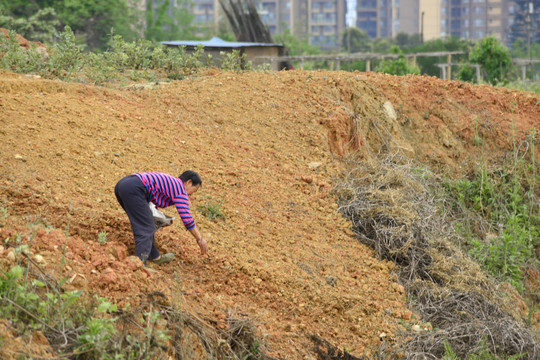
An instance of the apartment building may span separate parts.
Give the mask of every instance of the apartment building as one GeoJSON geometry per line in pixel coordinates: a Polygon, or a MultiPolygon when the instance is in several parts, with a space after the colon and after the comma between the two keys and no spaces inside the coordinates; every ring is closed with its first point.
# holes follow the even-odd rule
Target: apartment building
{"type": "MultiPolygon", "coordinates": [[[[310,44],[326,48],[339,48],[340,34],[345,30],[346,22],[346,10],[347,0],[254,0],[262,21],[267,26],[272,35],[282,33],[287,30],[292,34],[302,39],[307,39],[310,44]]],[[[201,25],[212,24],[217,27],[222,11],[218,0],[193,0],[193,12],[195,19],[195,24],[201,25]]]]}
{"type": "Polygon", "coordinates": [[[212,24],[217,26],[219,18],[219,14],[220,10],[219,0],[191,0],[193,5],[193,15],[195,16],[194,21],[195,24],[212,24]]]}
{"type": "Polygon", "coordinates": [[[339,48],[340,34],[345,30],[346,22],[347,0],[255,0],[263,23],[267,25],[272,35],[283,32],[288,29],[294,35],[300,38],[308,39],[310,44],[326,48],[339,48]]]}
{"type": "Polygon", "coordinates": [[[509,32],[517,7],[516,2],[509,0],[441,0],[441,36],[455,36],[463,38],[478,39],[488,36],[492,36],[503,42],[507,42],[509,32]]]}
{"type": "Polygon", "coordinates": [[[488,36],[493,36],[502,41],[506,41],[514,14],[517,10],[516,2],[509,0],[357,0],[356,17],[356,26],[364,30],[373,38],[381,37],[392,38],[401,32],[412,34],[422,34],[425,41],[426,40],[447,36],[476,39],[488,36]]]}

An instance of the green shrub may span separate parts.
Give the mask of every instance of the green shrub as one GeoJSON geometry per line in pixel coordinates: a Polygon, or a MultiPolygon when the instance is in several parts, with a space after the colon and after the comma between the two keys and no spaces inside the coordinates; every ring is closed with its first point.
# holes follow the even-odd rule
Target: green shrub
{"type": "Polygon", "coordinates": [[[69,78],[75,73],[80,71],[84,64],[84,59],[82,51],[79,45],[76,44],[75,36],[70,27],[66,26],[64,30],[60,35],[60,41],[53,46],[52,52],[49,60],[52,73],[61,78],[69,78]]]}
{"type": "Polygon", "coordinates": [[[375,71],[390,74],[397,75],[416,74],[420,74],[420,70],[417,66],[408,64],[400,48],[396,46],[392,46],[391,51],[394,54],[398,55],[398,58],[390,60],[385,59],[376,67],[375,71]]]}
{"type": "Polygon", "coordinates": [[[48,67],[45,55],[37,51],[37,47],[33,43],[28,50],[22,47],[21,47],[16,37],[17,34],[13,31],[9,31],[9,37],[4,36],[4,34],[0,32],[0,65],[2,68],[20,73],[43,73],[48,67]]]}
{"type": "Polygon", "coordinates": [[[199,212],[200,212],[210,220],[225,219],[225,217],[222,211],[222,206],[220,202],[212,200],[213,199],[208,199],[205,203],[204,205],[200,205],[198,208],[199,212]]]}
{"type": "Polygon", "coordinates": [[[231,52],[221,52],[222,60],[221,66],[223,70],[238,72],[245,70],[252,70],[252,66],[251,62],[247,61],[247,56],[245,53],[240,56],[240,50],[234,50],[231,52]]]}

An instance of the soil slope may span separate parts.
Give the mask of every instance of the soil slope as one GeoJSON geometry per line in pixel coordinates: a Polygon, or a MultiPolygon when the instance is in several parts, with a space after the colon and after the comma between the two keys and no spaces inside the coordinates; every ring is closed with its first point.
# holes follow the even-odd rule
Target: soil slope
{"type": "MultiPolygon", "coordinates": [[[[32,78],[5,72],[0,73],[0,202],[10,215],[1,233],[2,239],[27,230],[30,224],[39,229],[33,241],[33,253],[42,255],[44,267],[57,276],[68,276],[67,286],[110,297],[120,304],[137,303],[142,295],[158,290],[189,310],[224,327],[228,314],[246,315],[256,323],[270,355],[287,359],[313,358],[313,344],[308,337],[314,333],[355,355],[369,354],[380,342],[382,332],[390,340],[401,322],[417,321],[406,306],[406,295],[392,274],[392,264],[376,260],[371,250],[353,238],[349,222],[338,214],[332,190],[348,157],[368,161],[382,150],[398,151],[449,175],[467,173],[480,150],[488,161],[499,159],[540,125],[540,95],[421,77],[398,77],[376,74],[301,71],[236,74],[210,70],[193,78],[166,84],[135,85],[113,89],[32,78]],[[187,168],[200,172],[204,187],[191,199],[192,211],[199,228],[210,244],[210,256],[200,257],[196,243],[179,222],[156,233],[159,249],[177,254],[175,262],[161,266],[156,274],[148,274],[130,257],[134,249],[129,221],[114,198],[113,187],[122,176],[141,171],[161,171],[177,175],[187,168]],[[196,209],[209,203],[219,203],[225,219],[210,220],[196,209]],[[97,244],[98,233],[107,232],[108,244],[97,244]]],[[[0,263],[6,268],[12,261],[3,253],[0,263]]]]}

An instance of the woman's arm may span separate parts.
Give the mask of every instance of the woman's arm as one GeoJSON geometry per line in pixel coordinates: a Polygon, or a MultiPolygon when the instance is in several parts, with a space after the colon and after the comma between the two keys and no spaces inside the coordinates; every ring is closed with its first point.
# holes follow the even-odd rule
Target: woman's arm
{"type": "Polygon", "coordinates": [[[202,256],[203,255],[207,254],[208,250],[208,245],[206,241],[199,232],[197,227],[192,228],[194,229],[189,230],[193,236],[196,240],[198,245],[199,245],[201,252],[202,256]]]}

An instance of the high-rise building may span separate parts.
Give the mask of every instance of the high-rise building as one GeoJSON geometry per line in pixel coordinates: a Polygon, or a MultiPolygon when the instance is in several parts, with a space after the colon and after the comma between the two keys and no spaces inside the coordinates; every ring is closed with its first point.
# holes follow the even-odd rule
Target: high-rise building
{"type": "Polygon", "coordinates": [[[422,34],[424,40],[447,36],[476,39],[488,36],[493,36],[499,40],[506,41],[510,27],[512,23],[514,14],[517,8],[516,1],[510,0],[357,0],[356,17],[356,26],[364,30],[373,38],[381,37],[392,38],[401,32],[409,34],[422,34]]]}
{"type": "Polygon", "coordinates": [[[514,1],[510,0],[441,0],[441,36],[456,36],[462,38],[479,39],[488,36],[492,36],[503,42],[507,42],[508,36],[516,5],[514,1]]]}
{"type": "Polygon", "coordinates": [[[308,31],[310,38],[310,43],[324,48],[331,48],[338,47],[340,43],[340,34],[344,31],[346,24],[346,0],[327,0],[323,1],[313,0],[308,0],[308,31]]]}
{"type": "MultiPolygon", "coordinates": [[[[340,35],[345,29],[347,0],[254,0],[262,21],[267,26],[272,35],[282,33],[287,30],[292,34],[302,39],[306,39],[311,44],[326,48],[339,48],[340,35]]],[[[217,27],[222,11],[218,0],[193,0],[194,7],[195,23],[199,25],[212,24],[217,27]]]]}
{"type": "Polygon", "coordinates": [[[419,32],[422,36],[422,40],[426,41],[438,38],[441,36],[441,0],[419,0],[419,21],[420,27],[419,32]]]}

